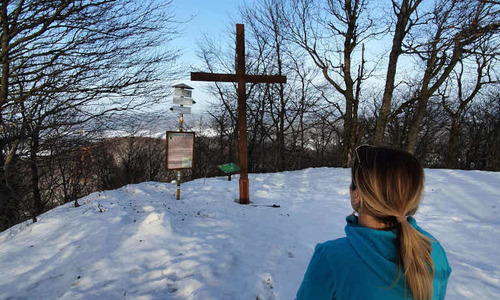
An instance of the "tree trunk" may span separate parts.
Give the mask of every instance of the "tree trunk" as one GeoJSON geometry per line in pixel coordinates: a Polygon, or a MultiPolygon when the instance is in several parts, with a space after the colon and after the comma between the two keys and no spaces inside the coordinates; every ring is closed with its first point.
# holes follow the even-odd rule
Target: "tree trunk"
{"type": "Polygon", "coordinates": [[[403,0],[400,11],[397,16],[398,18],[393,39],[392,48],[389,57],[384,92],[382,100],[382,104],[376,121],[376,125],[374,141],[374,145],[379,146],[383,145],[384,141],[384,135],[386,126],[387,126],[395,83],[395,79],[399,57],[402,52],[402,43],[405,37],[408,32],[407,27],[410,17],[420,3],[422,1],[418,1],[412,6],[410,6],[409,0],[403,0]]]}
{"type": "MultiPolygon", "coordinates": [[[[13,204],[17,203],[13,198],[12,188],[9,184],[9,167],[11,159],[3,154],[8,147],[7,143],[2,139],[0,139],[0,203],[0,231],[3,230],[14,224],[11,224],[15,212],[13,209],[13,204]]],[[[2,31],[0,39],[1,48],[0,57],[1,69],[0,88],[0,127],[3,123],[3,106],[7,101],[9,77],[9,64],[8,55],[9,33],[7,10],[8,1],[2,0],[0,10],[0,19],[2,31]]]]}
{"type": "Polygon", "coordinates": [[[406,146],[406,150],[410,153],[414,154],[417,142],[421,124],[427,109],[427,104],[431,94],[426,88],[428,84],[428,79],[424,79],[423,87],[421,93],[419,98],[418,96],[417,102],[416,111],[412,120],[409,126],[409,130],[408,132],[406,146]]]}
{"type": "MultiPolygon", "coordinates": [[[[1,24],[2,32],[0,40],[1,46],[1,51],[0,55],[2,68],[0,83],[0,126],[3,122],[3,113],[2,115],[4,105],[7,103],[8,90],[10,65],[9,64],[8,45],[9,47],[9,29],[7,7],[9,1],[2,0],[1,4],[0,19],[1,24]]],[[[5,145],[0,145],[1,146],[5,145]]]]}
{"type": "Polygon", "coordinates": [[[460,59],[462,53],[462,49],[459,43],[455,43],[455,48],[453,49],[453,53],[450,59],[450,63],[445,67],[442,74],[439,76],[431,86],[431,80],[435,78],[431,75],[436,73],[435,66],[437,59],[437,54],[436,50],[427,61],[426,71],[424,73],[423,78],[423,82],[421,87],[420,94],[417,100],[416,112],[410,126],[407,139],[406,150],[411,153],[414,153],[417,142],[420,126],[426,112],[428,100],[446,80],[460,59]]]}
{"type": "Polygon", "coordinates": [[[349,1],[345,1],[345,9],[349,16],[349,21],[345,37],[343,53],[344,54],[343,67],[343,76],[345,87],[345,91],[344,95],[346,103],[346,107],[344,119],[344,127],[341,163],[343,167],[347,167],[353,139],[353,126],[354,118],[353,114],[358,114],[354,110],[354,104],[356,100],[354,94],[354,83],[351,72],[351,63],[352,53],[357,44],[356,43],[356,31],[357,21],[356,14],[358,13],[357,8],[357,3],[355,3],[355,7],[350,6],[353,4],[349,1]]]}
{"type": "Polygon", "coordinates": [[[39,136],[38,132],[34,132],[32,136],[30,148],[30,157],[31,179],[31,185],[33,201],[33,207],[32,216],[33,222],[37,222],[37,216],[43,213],[44,207],[41,197],[39,187],[39,176],[37,160],[37,155],[39,148],[39,136]]]}
{"type": "MultiPolygon", "coordinates": [[[[278,140],[279,149],[278,166],[279,171],[284,171],[285,169],[285,164],[286,160],[285,153],[285,123],[286,105],[283,84],[280,84],[280,88],[279,92],[280,102],[279,131],[278,140]]],[[[281,74],[281,69],[280,71],[280,76],[281,74]]]]}
{"type": "Polygon", "coordinates": [[[457,168],[457,150],[456,143],[458,135],[458,131],[459,127],[458,125],[458,121],[455,116],[453,118],[449,135],[448,151],[448,155],[446,164],[446,168],[450,169],[457,168]]]}

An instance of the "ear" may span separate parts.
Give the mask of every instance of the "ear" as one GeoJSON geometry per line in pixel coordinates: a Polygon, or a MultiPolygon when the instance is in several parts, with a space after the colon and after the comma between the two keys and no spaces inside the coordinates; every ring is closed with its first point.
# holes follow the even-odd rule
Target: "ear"
{"type": "Polygon", "coordinates": [[[359,193],[356,189],[354,192],[353,190],[354,204],[357,206],[359,206],[360,202],[360,198],[359,193]]]}
{"type": "Polygon", "coordinates": [[[360,198],[359,194],[357,190],[351,190],[351,205],[353,209],[357,212],[359,210],[360,204],[360,198]]]}

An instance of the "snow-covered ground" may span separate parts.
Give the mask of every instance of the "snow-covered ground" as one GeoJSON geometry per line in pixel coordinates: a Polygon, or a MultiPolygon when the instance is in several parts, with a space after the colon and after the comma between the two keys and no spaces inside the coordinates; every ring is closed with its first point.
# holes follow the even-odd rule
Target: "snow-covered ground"
{"type": "MultiPolygon", "coordinates": [[[[35,224],[24,223],[0,233],[0,299],[266,299],[293,299],[300,283],[316,243],[344,236],[345,216],[351,213],[348,192],[350,180],[349,169],[318,168],[299,171],[268,174],[250,174],[251,205],[240,205],[234,202],[238,195],[238,177],[229,183],[225,177],[201,179],[182,184],[181,201],[175,201],[175,184],[149,182],[127,186],[117,190],[92,194],[80,200],[82,207],[76,208],[69,203],[43,214],[35,224]],[[281,205],[277,208],[265,206],[273,204],[281,205]]],[[[434,235],[444,246],[453,270],[448,287],[447,299],[499,299],[500,293],[500,173],[450,170],[426,170],[425,199],[416,217],[420,225],[434,235]]]]}

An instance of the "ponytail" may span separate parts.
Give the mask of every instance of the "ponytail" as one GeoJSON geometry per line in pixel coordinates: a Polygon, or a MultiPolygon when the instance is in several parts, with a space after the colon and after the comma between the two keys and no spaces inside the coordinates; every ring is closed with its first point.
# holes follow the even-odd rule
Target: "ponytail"
{"type": "Polygon", "coordinates": [[[421,198],[424,180],[424,172],[422,166],[415,157],[406,151],[380,147],[362,146],[355,149],[355,158],[351,170],[354,189],[358,191],[360,199],[359,212],[375,217],[380,221],[387,224],[387,228],[397,228],[397,245],[399,254],[400,264],[403,268],[407,284],[415,300],[431,300],[433,293],[434,266],[431,256],[431,239],[427,237],[414,228],[403,216],[413,215],[417,211],[421,198]]]}
{"type": "Polygon", "coordinates": [[[404,268],[405,276],[408,285],[415,300],[428,300],[432,299],[433,289],[434,266],[431,257],[432,246],[431,248],[431,239],[419,232],[405,220],[401,222],[399,228],[397,236],[399,244],[399,254],[400,260],[404,268]]]}

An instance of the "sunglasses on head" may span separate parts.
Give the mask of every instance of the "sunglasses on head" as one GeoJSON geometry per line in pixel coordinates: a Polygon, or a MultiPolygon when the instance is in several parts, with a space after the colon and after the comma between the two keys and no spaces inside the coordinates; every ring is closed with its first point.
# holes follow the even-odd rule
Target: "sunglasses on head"
{"type": "MultiPolygon", "coordinates": [[[[358,146],[355,150],[356,160],[357,164],[358,163],[360,169],[362,166],[362,162],[360,158],[360,152],[362,152],[364,154],[363,152],[372,147],[372,146],[366,144],[358,146]]],[[[352,190],[356,190],[356,185],[353,180],[351,183],[351,188],[352,190]]]]}
{"type": "Polygon", "coordinates": [[[355,152],[356,158],[357,161],[360,166],[362,165],[362,162],[360,158],[360,152],[366,151],[368,149],[373,147],[370,145],[365,144],[357,147],[354,152],[355,152]]]}

